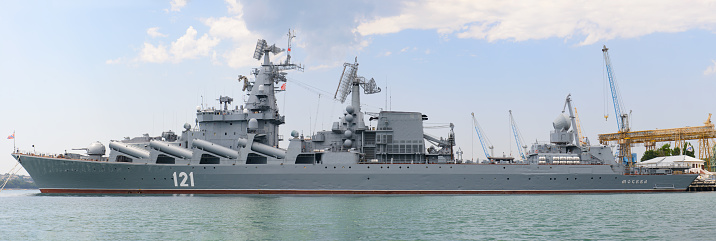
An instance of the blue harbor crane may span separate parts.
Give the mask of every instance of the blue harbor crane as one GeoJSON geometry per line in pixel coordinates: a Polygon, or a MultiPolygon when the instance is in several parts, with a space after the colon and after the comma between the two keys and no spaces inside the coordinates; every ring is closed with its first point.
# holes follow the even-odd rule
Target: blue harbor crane
{"type": "MultiPolygon", "coordinates": [[[[604,45],[602,50],[606,67],[606,70],[612,97],[617,124],[619,133],[626,133],[630,131],[629,122],[629,115],[622,108],[622,102],[617,83],[615,79],[614,71],[609,57],[608,48],[604,45]]],[[[619,143],[619,148],[617,156],[625,163],[629,163],[630,167],[632,163],[631,160],[631,144],[628,139],[623,139],[625,140],[619,143]]],[[[605,115],[605,119],[609,116],[605,115]]]]}
{"type": "Polygon", "coordinates": [[[509,110],[510,121],[511,127],[519,152],[520,155],[523,160],[527,160],[525,154],[527,146],[522,144],[524,142],[522,138],[521,134],[513,117],[511,110],[509,110]]]}
{"type": "Polygon", "coordinates": [[[473,124],[476,131],[481,144],[483,150],[485,154],[486,158],[488,158],[492,157],[492,154],[494,147],[491,143],[489,139],[484,133],[475,117],[474,111],[473,113],[471,113],[473,121],[473,124]],[[490,153],[488,153],[488,148],[490,149],[490,153]]]}

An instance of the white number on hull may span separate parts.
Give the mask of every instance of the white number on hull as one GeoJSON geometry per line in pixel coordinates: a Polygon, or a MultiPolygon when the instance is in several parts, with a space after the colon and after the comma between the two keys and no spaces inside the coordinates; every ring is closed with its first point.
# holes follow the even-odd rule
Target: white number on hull
{"type": "Polygon", "coordinates": [[[193,187],[194,185],[194,183],[193,172],[191,172],[187,175],[188,174],[184,172],[180,172],[177,176],[177,172],[174,172],[173,174],[173,178],[175,186],[175,187],[179,186],[184,187],[190,186],[193,187]],[[177,177],[182,178],[183,178],[181,182],[179,183],[177,177]],[[189,184],[185,183],[187,182],[187,179],[189,179],[189,184]]]}

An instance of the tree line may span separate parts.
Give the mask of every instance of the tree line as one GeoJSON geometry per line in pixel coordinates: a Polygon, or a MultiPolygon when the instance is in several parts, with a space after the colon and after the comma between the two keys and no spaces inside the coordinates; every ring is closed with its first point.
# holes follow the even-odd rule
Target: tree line
{"type": "Polygon", "coordinates": [[[695,157],[694,150],[693,146],[687,142],[681,148],[677,147],[672,149],[669,143],[662,145],[659,149],[653,150],[649,150],[645,151],[641,159],[643,161],[649,160],[657,157],[670,156],[682,155],[682,151],[683,149],[683,154],[688,156],[695,157]]]}

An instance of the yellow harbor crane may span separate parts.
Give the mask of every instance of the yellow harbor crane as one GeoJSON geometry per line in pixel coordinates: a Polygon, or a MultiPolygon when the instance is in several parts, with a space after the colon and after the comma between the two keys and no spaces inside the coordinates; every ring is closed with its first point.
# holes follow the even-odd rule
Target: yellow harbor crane
{"type": "Polygon", "coordinates": [[[577,109],[578,108],[574,107],[575,119],[576,127],[579,140],[579,142],[584,146],[589,146],[587,138],[582,134],[581,125],[580,123],[578,114],[577,109]]]}
{"type": "Polygon", "coordinates": [[[711,121],[711,114],[709,114],[704,126],[663,129],[639,131],[632,131],[604,134],[599,134],[599,140],[602,145],[615,144],[622,144],[626,143],[635,144],[643,144],[647,150],[654,150],[657,142],[667,142],[674,141],[677,147],[682,148],[684,142],[688,140],[698,140],[699,144],[699,159],[706,160],[706,166],[709,171],[713,171],[711,159],[714,153],[712,153],[713,138],[716,138],[716,131],[714,125],[711,121]]]}

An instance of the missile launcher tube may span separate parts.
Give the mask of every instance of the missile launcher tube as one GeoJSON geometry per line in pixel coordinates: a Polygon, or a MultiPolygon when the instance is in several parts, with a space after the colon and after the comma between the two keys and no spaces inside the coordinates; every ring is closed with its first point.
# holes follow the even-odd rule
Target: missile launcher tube
{"type": "Polygon", "coordinates": [[[200,148],[205,151],[225,157],[230,158],[236,159],[240,157],[239,156],[238,152],[229,148],[215,144],[211,142],[199,139],[195,139],[192,141],[192,145],[200,148]]]}
{"type": "MultiPolygon", "coordinates": [[[[286,155],[286,151],[285,150],[269,146],[265,144],[256,142],[253,142],[251,146],[251,150],[259,153],[267,155],[276,157],[282,159],[284,159],[286,155]]],[[[238,141],[239,145],[243,146],[247,146],[248,141],[247,139],[243,139],[239,138],[238,141]]]]}
{"type": "Polygon", "coordinates": [[[109,146],[110,148],[130,156],[137,158],[149,158],[150,156],[150,152],[136,147],[119,142],[110,142],[109,146]]]}
{"type": "Polygon", "coordinates": [[[150,146],[159,150],[166,153],[179,157],[186,159],[188,159],[192,158],[193,154],[193,152],[185,148],[178,147],[162,141],[151,140],[149,143],[150,146]]]}

